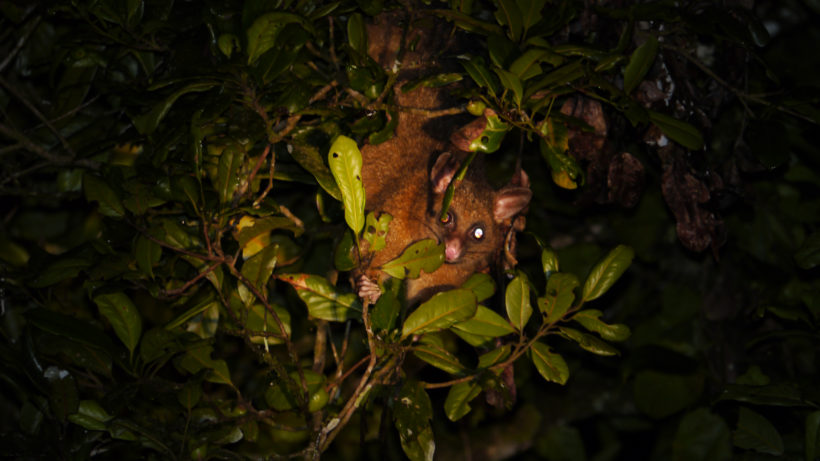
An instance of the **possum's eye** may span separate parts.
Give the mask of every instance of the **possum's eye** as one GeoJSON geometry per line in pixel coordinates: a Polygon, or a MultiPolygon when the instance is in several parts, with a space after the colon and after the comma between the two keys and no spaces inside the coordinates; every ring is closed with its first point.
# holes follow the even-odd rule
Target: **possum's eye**
{"type": "Polygon", "coordinates": [[[444,217],[440,219],[440,223],[444,225],[449,225],[453,223],[453,216],[451,212],[448,212],[445,217],[444,217]]]}
{"type": "Polygon", "coordinates": [[[470,232],[471,237],[475,240],[478,241],[482,240],[484,238],[485,234],[483,227],[477,225],[472,228],[470,232]]]}

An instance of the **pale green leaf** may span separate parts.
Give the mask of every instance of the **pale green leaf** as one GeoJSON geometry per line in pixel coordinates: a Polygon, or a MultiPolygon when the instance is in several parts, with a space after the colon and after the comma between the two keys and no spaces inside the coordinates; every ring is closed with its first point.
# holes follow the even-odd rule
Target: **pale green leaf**
{"type": "Polygon", "coordinates": [[[361,178],[362,156],[354,140],[345,136],[338,136],[331,146],[328,156],[328,162],[332,173],[340,190],[345,213],[345,221],[357,236],[364,226],[365,193],[361,178]]]}

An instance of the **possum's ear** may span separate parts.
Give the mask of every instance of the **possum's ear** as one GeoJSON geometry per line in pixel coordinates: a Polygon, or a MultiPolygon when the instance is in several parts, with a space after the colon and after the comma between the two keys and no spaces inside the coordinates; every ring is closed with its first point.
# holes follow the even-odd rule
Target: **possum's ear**
{"type": "Polygon", "coordinates": [[[446,190],[454,176],[459,166],[453,157],[449,152],[445,152],[439,155],[430,173],[431,186],[434,193],[437,194],[443,194],[446,190]]]}
{"type": "Polygon", "coordinates": [[[516,215],[526,208],[531,200],[532,194],[531,190],[527,187],[508,185],[503,188],[496,193],[493,210],[495,223],[500,223],[516,215]]]}

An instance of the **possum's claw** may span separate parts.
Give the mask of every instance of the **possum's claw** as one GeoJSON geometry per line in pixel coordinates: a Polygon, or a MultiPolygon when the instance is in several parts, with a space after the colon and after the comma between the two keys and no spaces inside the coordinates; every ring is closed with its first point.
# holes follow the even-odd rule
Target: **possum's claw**
{"type": "Polygon", "coordinates": [[[361,275],[357,281],[358,293],[359,297],[373,304],[378,300],[381,294],[381,290],[377,283],[373,282],[370,278],[365,275],[361,275]]]}

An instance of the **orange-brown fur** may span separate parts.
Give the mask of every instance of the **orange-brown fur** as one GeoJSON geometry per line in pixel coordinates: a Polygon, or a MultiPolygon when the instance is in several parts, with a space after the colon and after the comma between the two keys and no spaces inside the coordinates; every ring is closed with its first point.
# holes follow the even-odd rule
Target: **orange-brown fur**
{"type": "MultiPolygon", "coordinates": [[[[407,246],[422,239],[431,238],[461,247],[465,250],[456,260],[447,262],[431,274],[423,273],[419,278],[407,281],[407,298],[412,302],[425,299],[435,292],[461,285],[473,273],[487,270],[502,247],[510,219],[500,219],[494,211],[499,198],[509,190],[494,191],[486,181],[479,165],[473,166],[458,187],[450,207],[453,224],[449,227],[439,222],[443,189],[466,154],[454,150],[448,139],[464,121],[446,117],[432,118],[428,112],[411,109],[434,110],[450,106],[446,90],[421,87],[405,94],[399,89],[409,75],[421,73],[411,70],[400,74],[395,101],[400,107],[395,137],[379,145],[367,145],[362,148],[363,162],[362,178],[366,192],[367,211],[388,212],[392,216],[385,248],[365,263],[364,272],[370,279],[387,276],[377,268],[400,255],[407,246]],[[485,231],[483,240],[458,240],[478,222],[485,231]]],[[[392,67],[401,42],[402,30],[395,16],[381,17],[381,22],[370,26],[368,30],[370,55],[386,68],[392,67]]],[[[421,31],[411,26],[406,42],[418,39],[416,51],[405,53],[402,65],[418,69],[418,65],[430,62],[434,57],[424,51],[434,44],[433,49],[440,50],[441,23],[423,22],[421,31]]]]}

